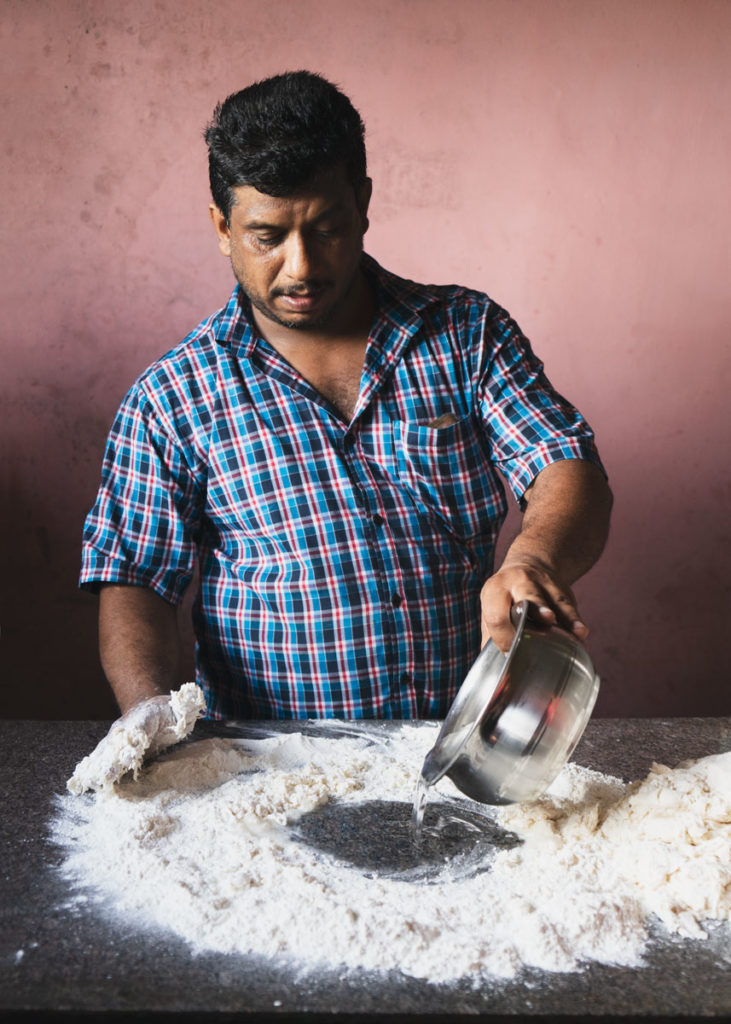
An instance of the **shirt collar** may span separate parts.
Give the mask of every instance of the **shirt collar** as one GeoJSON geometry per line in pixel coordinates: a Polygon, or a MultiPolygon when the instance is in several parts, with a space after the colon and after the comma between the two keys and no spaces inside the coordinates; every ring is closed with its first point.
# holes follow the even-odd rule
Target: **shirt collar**
{"type": "Polygon", "coordinates": [[[212,326],[214,340],[222,347],[239,357],[250,356],[256,347],[258,339],[255,329],[249,301],[237,283],[226,305],[219,312],[214,319],[212,326]]]}

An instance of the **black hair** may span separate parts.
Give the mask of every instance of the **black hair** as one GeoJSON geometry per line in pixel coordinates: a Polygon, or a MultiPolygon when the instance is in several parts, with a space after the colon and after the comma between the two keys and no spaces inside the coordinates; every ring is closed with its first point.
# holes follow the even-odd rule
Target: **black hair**
{"type": "Polygon", "coordinates": [[[215,108],[213,119],[204,132],[209,152],[209,178],[213,200],[229,222],[234,186],[250,185],[262,192],[274,196],[288,196],[307,186],[321,173],[340,163],[344,164],[349,181],[357,190],[366,180],[366,158],[363,121],[349,99],[334,85],[319,75],[308,71],[288,72],[263,80],[229,96],[215,108]]]}

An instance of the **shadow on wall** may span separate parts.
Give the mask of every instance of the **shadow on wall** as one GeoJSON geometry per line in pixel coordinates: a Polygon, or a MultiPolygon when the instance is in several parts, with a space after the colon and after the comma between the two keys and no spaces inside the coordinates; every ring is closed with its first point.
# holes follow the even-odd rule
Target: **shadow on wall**
{"type": "Polygon", "coordinates": [[[91,719],[116,717],[117,708],[100,668],[97,654],[96,597],[78,590],[77,585],[83,512],[73,528],[70,524],[75,510],[64,507],[64,494],[44,494],[15,485],[3,507],[2,536],[14,538],[8,549],[8,578],[14,581],[13,591],[3,593],[0,663],[2,670],[2,717],[53,719],[91,719]]]}
{"type": "MultiPolygon", "coordinates": [[[[64,518],[69,525],[62,525],[58,513],[65,496],[48,494],[43,501],[36,492],[32,500],[16,485],[5,503],[1,528],[4,537],[13,537],[9,550],[7,579],[17,580],[13,592],[6,591],[3,596],[0,644],[0,673],[3,685],[0,718],[92,720],[116,718],[119,712],[98,660],[98,597],[77,587],[80,558],[80,540],[86,508],[69,507],[64,518]]],[[[194,678],[192,651],[192,630],[182,624],[182,615],[189,618],[191,599],[186,598],[181,607],[181,631],[187,655],[184,671],[186,680],[194,678]]]]}
{"type": "MultiPolygon", "coordinates": [[[[620,652],[609,651],[613,668],[630,707],[642,701],[648,715],[731,715],[731,646],[727,641],[731,608],[731,582],[728,535],[728,517],[718,512],[731,504],[731,482],[716,458],[702,460],[691,455],[680,462],[671,448],[661,461],[627,459],[617,483],[623,495],[636,495],[636,499],[617,509],[617,544],[610,541],[605,565],[611,574],[609,596],[617,627],[612,641],[620,652]],[[649,493],[648,479],[674,480],[684,499],[676,506],[659,491],[649,493]],[[636,671],[635,662],[639,661],[642,671],[636,671]]],[[[707,428],[702,416],[687,425],[694,450],[707,451],[707,428]]]]}
{"type": "MultiPolygon", "coordinates": [[[[717,510],[729,504],[728,484],[708,485],[690,517],[680,517],[674,508],[652,507],[646,484],[648,465],[634,460],[608,469],[616,500],[611,535],[600,562],[574,586],[580,611],[590,627],[587,646],[602,682],[594,715],[612,717],[726,716],[731,714],[731,644],[727,643],[731,597],[725,529],[717,510]],[[637,501],[627,502],[624,495],[638,495],[637,501]]],[[[500,555],[519,527],[519,516],[511,509],[498,549],[500,555]]],[[[670,454],[668,466],[653,464],[652,473],[670,478],[674,468],[670,454]]]]}

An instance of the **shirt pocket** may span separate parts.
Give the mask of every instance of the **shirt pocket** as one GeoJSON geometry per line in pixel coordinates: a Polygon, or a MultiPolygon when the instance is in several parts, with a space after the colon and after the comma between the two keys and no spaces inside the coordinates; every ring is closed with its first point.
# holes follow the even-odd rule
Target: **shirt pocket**
{"type": "Polygon", "coordinates": [[[490,460],[489,443],[484,431],[474,416],[470,416],[447,426],[437,427],[402,421],[392,421],[396,464],[399,481],[422,510],[461,539],[466,540],[494,532],[501,523],[506,511],[504,488],[490,460]]]}

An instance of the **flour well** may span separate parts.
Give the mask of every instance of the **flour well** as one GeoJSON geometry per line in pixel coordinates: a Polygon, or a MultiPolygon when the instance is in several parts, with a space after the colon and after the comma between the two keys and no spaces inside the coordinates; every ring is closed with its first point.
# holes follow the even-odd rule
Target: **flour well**
{"type": "MultiPolygon", "coordinates": [[[[731,753],[672,770],[656,765],[645,782],[630,784],[569,764],[545,797],[531,805],[478,811],[487,828],[508,830],[514,840],[468,859],[469,870],[450,857],[426,876],[357,866],[306,842],[303,823],[326,811],[352,822],[374,807],[403,805],[403,819],[408,826],[415,787],[425,753],[434,744],[435,726],[409,723],[384,742],[349,725],[255,739],[209,739],[183,745],[112,789],[90,796],[61,798],[54,833],[66,851],[65,874],[80,891],[90,889],[113,911],[177,933],[196,951],[254,954],[308,969],[343,967],[398,971],[435,982],[515,976],[525,965],[553,972],[573,971],[590,962],[640,966],[648,941],[648,919],[654,914],[668,931],[701,939],[709,921],[728,921],[731,911],[731,753]]],[[[456,810],[477,810],[447,783],[437,787],[456,810]]],[[[439,841],[439,822],[430,824],[426,823],[439,841]]]]}

